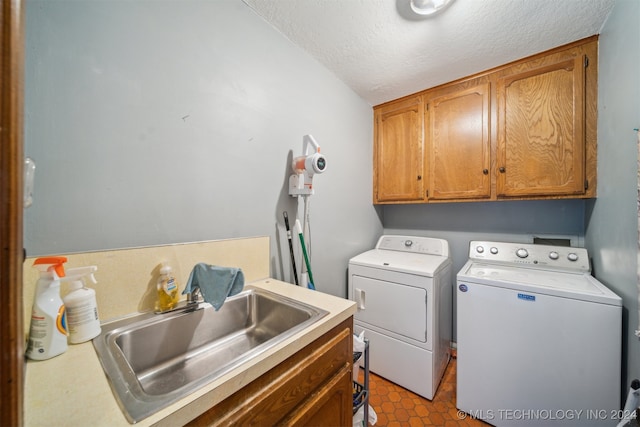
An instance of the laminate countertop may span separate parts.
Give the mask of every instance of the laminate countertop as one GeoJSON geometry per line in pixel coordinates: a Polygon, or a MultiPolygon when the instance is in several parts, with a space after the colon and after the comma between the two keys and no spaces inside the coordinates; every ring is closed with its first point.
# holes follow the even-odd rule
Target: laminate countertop
{"type": "MultiPolygon", "coordinates": [[[[126,426],[130,425],[117,403],[91,341],[76,345],[70,345],[67,351],[61,355],[45,361],[27,361],[26,366],[24,409],[25,426],[126,426]]],[[[266,279],[246,284],[253,287],[265,289],[325,310],[330,313],[317,322],[214,381],[136,424],[140,426],[172,426],[181,425],[195,418],[294,354],[355,313],[356,309],[354,302],[317,291],[310,290],[273,279],[266,279]]]]}

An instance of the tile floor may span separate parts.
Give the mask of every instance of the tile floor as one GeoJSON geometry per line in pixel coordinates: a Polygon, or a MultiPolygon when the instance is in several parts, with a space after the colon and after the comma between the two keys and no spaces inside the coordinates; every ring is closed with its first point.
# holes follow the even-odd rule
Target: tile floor
{"type": "MultiPolygon", "coordinates": [[[[458,426],[472,426],[485,427],[490,425],[480,421],[466,416],[458,411],[455,404],[456,364],[456,359],[452,358],[446,370],[441,383],[432,401],[423,398],[391,382],[372,373],[370,375],[370,404],[374,409],[377,415],[376,427],[390,427],[443,426],[447,427],[458,426]]],[[[362,380],[363,372],[362,369],[359,376],[362,380]]]]}

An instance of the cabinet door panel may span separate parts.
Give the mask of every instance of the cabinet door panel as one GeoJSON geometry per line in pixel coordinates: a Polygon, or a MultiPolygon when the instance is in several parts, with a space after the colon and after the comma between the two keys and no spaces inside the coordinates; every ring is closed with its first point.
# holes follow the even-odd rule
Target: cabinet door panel
{"type": "Polygon", "coordinates": [[[414,99],[380,109],[376,113],[376,138],[374,170],[375,178],[374,199],[379,202],[390,201],[410,201],[423,199],[422,173],[423,167],[423,119],[421,98],[414,99]]]}
{"type": "Polygon", "coordinates": [[[585,76],[583,55],[571,59],[499,79],[497,85],[498,108],[497,183],[497,196],[569,195],[585,193],[584,150],[584,93],[585,76]]]}
{"type": "Polygon", "coordinates": [[[353,394],[350,392],[353,388],[351,371],[345,367],[326,384],[309,398],[304,404],[288,417],[278,423],[282,426],[349,426],[353,424],[352,410],[353,404],[353,394]]]}
{"type": "Polygon", "coordinates": [[[491,184],[489,172],[490,164],[490,143],[489,112],[490,85],[487,83],[462,90],[430,100],[428,105],[429,127],[428,133],[430,160],[429,199],[486,198],[491,196],[491,184]]]}

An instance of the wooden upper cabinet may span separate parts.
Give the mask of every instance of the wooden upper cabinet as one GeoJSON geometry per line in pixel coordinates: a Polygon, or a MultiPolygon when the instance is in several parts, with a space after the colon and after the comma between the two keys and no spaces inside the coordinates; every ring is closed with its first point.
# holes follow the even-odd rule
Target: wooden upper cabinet
{"type": "Polygon", "coordinates": [[[585,69],[587,62],[585,54],[503,77],[497,80],[498,123],[497,156],[497,197],[521,197],[541,195],[547,196],[584,194],[586,189],[585,180],[585,69]]]}
{"type": "Polygon", "coordinates": [[[385,105],[375,110],[374,141],[374,202],[403,201],[419,201],[424,199],[425,195],[423,189],[423,106],[421,97],[414,97],[385,105]]]}
{"type": "Polygon", "coordinates": [[[486,82],[475,86],[464,84],[451,93],[428,100],[425,114],[429,118],[425,121],[428,125],[427,135],[429,159],[429,175],[428,198],[436,200],[461,199],[476,199],[489,198],[491,194],[491,182],[490,171],[491,163],[489,115],[490,95],[490,84],[486,82]]]}
{"type": "Polygon", "coordinates": [[[596,198],[597,174],[597,124],[598,36],[588,38],[462,79],[425,90],[415,95],[374,107],[374,203],[411,203],[521,199],[596,198]]]}

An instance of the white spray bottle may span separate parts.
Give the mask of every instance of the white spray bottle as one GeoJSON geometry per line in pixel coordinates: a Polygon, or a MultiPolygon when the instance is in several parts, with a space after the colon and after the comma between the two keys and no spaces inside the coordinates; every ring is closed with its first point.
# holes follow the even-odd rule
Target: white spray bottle
{"type": "Polygon", "coordinates": [[[60,277],[65,277],[64,264],[67,260],[67,257],[45,257],[36,259],[33,266],[40,271],[40,277],[36,286],[36,292],[32,310],[29,338],[26,354],[27,357],[33,360],[46,360],[67,351],[67,333],[65,307],[60,297],[60,277]]]}
{"type": "Polygon", "coordinates": [[[101,330],[97,307],[95,290],[85,287],[85,278],[89,278],[93,284],[97,283],[94,274],[97,270],[97,266],[89,266],[85,267],[67,269],[65,278],[61,280],[70,282],[70,292],[62,299],[66,308],[69,333],[69,343],[76,344],[85,342],[94,338],[100,334],[101,330]]]}

